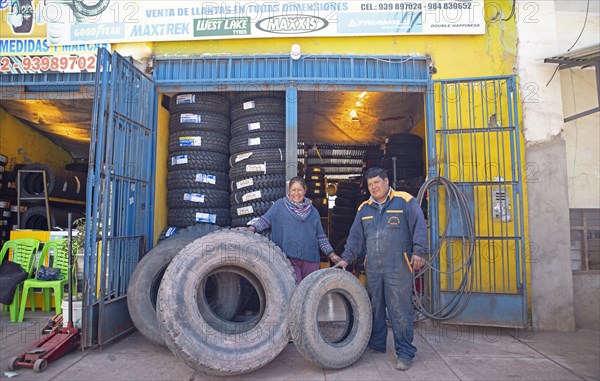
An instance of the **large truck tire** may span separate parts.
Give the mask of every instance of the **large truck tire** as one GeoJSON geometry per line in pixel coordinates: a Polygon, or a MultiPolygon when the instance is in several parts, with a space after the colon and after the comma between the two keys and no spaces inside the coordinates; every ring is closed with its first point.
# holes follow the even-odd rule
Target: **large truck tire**
{"type": "Polygon", "coordinates": [[[275,201],[255,201],[257,202],[252,202],[237,204],[232,205],[230,209],[232,219],[233,218],[238,218],[252,216],[261,216],[267,212],[271,208],[275,201]]]}
{"type": "MultiPolygon", "coordinates": [[[[127,304],[132,321],[140,333],[150,341],[158,345],[166,345],[161,335],[156,316],[156,303],[158,291],[160,284],[168,265],[181,249],[194,240],[203,236],[214,230],[214,225],[195,225],[191,230],[184,229],[179,233],[162,242],[147,253],[136,266],[129,284],[127,294],[127,304]]],[[[216,283],[211,289],[215,291],[211,297],[211,301],[218,313],[222,315],[231,317],[236,313],[239,304],[240,286],[239,277],[223,273],[217,275],[212,281],[216,283]]]]}
{"type": "Polygon", "coordinates": [[[229,199],[231,194],[227,191],[202,188],[198,189],[192,189],[181,190],[169,190],[167,196],[167,207],[172,208],[226,208],[230,206],[229,199]]]}
{"type": "Polygon", "coordinates": [[[229,177],[227,173],[206,169],[202,170],[190,170],[170,171],[167,176],[167,184],[168,190],[185,189],[193,189],[202,187],[204,188],[211,189],[228,190],[230,185],[229,181],[229,177]]]}
{"type": "Polygon", "coordinates": [[[167,345],[175,355],[193,369],[215,375],[235,375],[247,373],[266,365],[280,353],[288,343],[288,308],[295,286],[294,272],[286,256],[276,245],[265,238],[244,229],[231,229],[212,233],[189,244],[175,257],[167,269],[158,293],[157,316],[161,333],[167,345]],[[248,322],[235,322],[224,319],[215,325],[216,315],[207,309],[202,297],[207,280],[211,275],[222,272],[230,272],[245,277],[257,291],[260,307],[257,316],[248,322]]]}
{"type": "Polygon", "coordinates": [[[319,270],[312,273],[302,281],[294,293],[290,305],[290,333],[296,347],[303,356],[317,366],[326,369],[340,369],[351,365],[362,355],[367,346],[371,334],[372,324],[372,316],[371,305],[366,290],[354,275],[349,272],[331,268],[319,270]],[[317,317],[320,304],[324,296],[329,293],[335,293],[344,304],[345,313],[344,330],[333,339],[323,336],[319,328],[317,317]]]}
{"type": "Polygon", "coordinates": [[[259,164],[246,164],[236,165],[231,168],[229,172],[229,176],[232,181],[237,181],[250,176],[263,175],[284,175],[286,170],[285,163],[283,162],[267,162],[259,164]]]}
{"type": "Polygon", "coordinates": [[[179,93],[170,98],[169,109],[170,113],[183,112],[195,112],[206,111],[219,113],[228,116],[230,109],[229,99],[225,95],[214,93],[205,93],[200,92],[196,93],[179,93]]]}
{"type": "Polygon", "coordinates": [[[219,172],[227,172],[229,169],[228,162],[229,156],[223,153],[209,152],[196,152],[190,151],[186,154],[181,153],[170,155],[168,165],[168,171],[191,170],[211,170],[219,172]]]}
{"type": "Polygon", "coordinates": [[[231,123],[231,136],[237,136],[252,132],[276,132],[278,131],[285,132],[286,122],[285,115],[266,114],[264,115],[255,115],[239,119],[231,123]]]}
{"type": "Polygon", "coordinates": [[[171,114],[169,125],[169,131],[171,134],[182,131],[212,131],[230,136],[230,121],[227,116],[219,113],[207,111],[202,111],[197,113],[177,112],[171,114]]]}
{"type": "Polygon", "coordinates": [[[258,164],[266,162],[275,163],[285,163],[286,157],[286,152],[285,148],[276,148],[272,149],[260,149],[252,150],[230,156],[229,161],[230,166],[233,167],[240,165],[253,164],[258,164]]]}
{"type": "Polygon", "coordinates": [[[286,192],[285,186],[282,186],[274,188],[258,188],[254,187],[245,189],[241,191],[231,193],[229,201],[232,206],[235,206],[242,203],[254,202],[263,201],[275,201],[285,196],[286,192]]]}
{"type": "Polygon", "coordinates": [[[286,101],[284,98],[262,97],[258,97],[244,102],[237,102],[232,104],[230,116],[232,121],[236,121],[242,118],[255,115],[276,114],[281,115],[285,115],[286,109],[286,101]]]}
{"type": "Polygon", "coordinates": [[[260,85],[244,85],[244,91],[236,91],[232,93],[231,92],[230,101],[231,104],[249,101],[253,100],[257,98],[265,98],[286,99],[286,95],[285,91],[262,91],[260,85]]]}
{"type": "Polygon", "coordinates": [[[269,188],[277,188],[286,186],[286,182],[285,175],[281,174],[282,175],[263,175],[249,176],[245,178],[235,181],[231,181],[230,185],[230,189],[232,193],[253,187],[258,189],[269,188]]]}
{"type": "Polygon", "coordinates": [[[216,152],[228,155],[229,153],[229,136],[218,132],[190,130],[192,131],[182,131],[171,133],[169,137],[169,154],[173,155],[180,152],[184,153],[196,151],[203,152],[216,152]]]}
{"type": "Polygon", "coordinates": [[[222,227],[230,225],[231,219],[230,210],[225,208],[203,208],[199,207],[197,208],[187,207],[185,208],[170,208],[168,212],[167,221],[170,226],[179,227],[187,227],[199,223],[211,223],[222,227]]]}
{"type": "Polygon", "coordinates": [[[285,137],[285,132],[252,132],[232,137],[228,147],[231,155],[235,155],[239,153],[246,152],[250,150],[277,149],[285,149],[286,144],[285,137]]]}

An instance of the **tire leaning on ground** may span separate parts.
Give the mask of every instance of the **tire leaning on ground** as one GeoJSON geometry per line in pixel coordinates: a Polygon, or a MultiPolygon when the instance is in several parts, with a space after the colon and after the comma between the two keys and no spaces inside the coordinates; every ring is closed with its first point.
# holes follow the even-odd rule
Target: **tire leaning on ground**
{"type": "MultiPolygon", "coordinates": [[[[136,266],[128,287],[127,302],[130,315],[135,326],[142,335],[152,342],[159,345],[165,345],[159,329],[156,313],[156,301],[159,287],[167,266],[183,247],[191,242],[217,229],[216,225],[206,224],[199,224],[189,228],[165,240],[148,252],[136,266]]],[[[216,309],[221,315],[232,317],[237,310],[239,303],[240,282],[238,277],[234,277],[228,274],[223,274],[213,278],[215,292],[212,296],[212,302],[216,309]]]]}
{"type": "Polygon", "coordinates": [[[231,229],[212,233],[187,245],[168,267],[158,292],[157,315],[162,335],[171,351],[189,367],[215,375],[230,375],[243,374],[264,366],[277,356],[288,343],[288,307],[295,285],[293,271],[289,262],[282,251],[274,244],[265,238],[244,229],[231,229]],[[240,323],[222,319],[220,324],[215,324],[215,314],[206,310],[202,298],[208,277],[214,273],[230,272],[242,276],[251,283],[258,293],[260,307],[256,318],[240,323]]]}
{"type": "Polygon", "coordinates": [[[290,305],[290,334],[298,351],[307,359],[319,367],[327,369],[340,369],[351,365],[362,355],[368,343],[371,334],[372,324],[372,316],[371,305],[366,290],[354,275],[346,271],[331,268],[319,270],[312,273],[302,281],[294,293],[290,305]],[[337,329],[328,335],[318,327],[317,314],[321,302],[328,292],[335,296],[337,300],[342,304],[345,314],[341,329],[337,329]]]}

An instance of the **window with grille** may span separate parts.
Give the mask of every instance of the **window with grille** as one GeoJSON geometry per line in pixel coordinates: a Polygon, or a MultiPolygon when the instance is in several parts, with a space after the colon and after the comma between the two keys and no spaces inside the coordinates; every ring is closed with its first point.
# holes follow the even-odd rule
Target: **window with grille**
{"type": "Polygon", "coordinates": [[[600,270],[600,209],[570,209],[572,268],[574,270],[600,270]]]}

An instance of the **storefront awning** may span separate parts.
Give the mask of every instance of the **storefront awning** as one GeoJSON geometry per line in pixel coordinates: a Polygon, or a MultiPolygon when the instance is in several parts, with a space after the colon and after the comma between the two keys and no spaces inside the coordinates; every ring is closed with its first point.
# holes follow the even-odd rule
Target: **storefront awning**
{"type": "Polygon", "coordinates": [[[564,119],[565,123],[600,111],[600,44],[596,44],[591,46],[576,50],[570,51],[551,57],[544,59],[545,63],[559,64],[558,69],[560,70],[570,68],[578,68],[582,69],[590,67],[595,67],[596,73],[596,86],[598,94],[598,98],[599,106],[594,108],[568,117],[564,119]]]}

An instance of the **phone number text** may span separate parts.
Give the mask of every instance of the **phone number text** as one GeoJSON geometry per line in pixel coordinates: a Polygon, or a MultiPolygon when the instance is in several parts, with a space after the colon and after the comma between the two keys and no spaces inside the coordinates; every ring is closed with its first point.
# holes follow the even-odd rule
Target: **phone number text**
{"type": "Polygon", "coordinates": [[[80,72],[84,71],[91,72],[95,71],[96,67],[96,56],[92,55],[86,56],[74,55],[68,56],[39,56],[11,57],[6,56],[0,57],[0,73],[29,73],[52,72],[80,72]]]}

